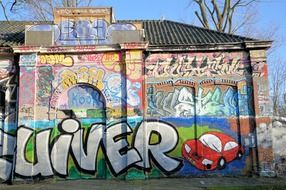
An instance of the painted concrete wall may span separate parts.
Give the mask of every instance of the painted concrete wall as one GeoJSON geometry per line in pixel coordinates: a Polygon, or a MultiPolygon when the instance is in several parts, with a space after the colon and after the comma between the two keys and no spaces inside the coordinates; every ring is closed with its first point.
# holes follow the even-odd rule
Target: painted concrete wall
{"type": "Polygon", "coordinates": [[[229,52],[154,53],[144,57],[143,50],[136,49],[123,49],[119,51],[83,53],[25,53],[20,56],[18,122],[17,126],[10,126],[1,131],[2,153],[0,160],[0,176],[3,180],[50,177],[73,179],[86,178],[98,178],[141,179],[174,176],[178,177],[212,175],[248,175],[261,170],[271,162],[272,141],[268,138],[270,127],[264,127],[270,120],[267,114],[267,86],[256,81],[267,81],[267,74],[265,62],[260,66],[254,67],[254,58],[249,60],[249,53],[241,51],[229,52]]]}
{"type": "Polygon", "coordinates": [[[261,174],[265,173],[265,172],[273,170],[273,160],[272,137],[272,127],[271,123],[272,121],[270,117],[273,113],[269,98],[268,72],[266,62],[266,50],[250,50],[249,53],[250,61],[252,69],[252,80],[254,96],[254,100],[255,118],[254,126],[256,127],[257,139],[257,146],[258,150],[257,156],[259,161],[258,164],[258,168],[261,174]]]}
{"type": "Polygon", "coordinates": [[[111,9],[58,9],[56,12],[55,25],[41,25],[27,26],[25,31],[54,31],[54,47],[18,47],[13,49],[20,54],[18,67],[18,62],[5,57],[1,58],[0,79],[1,84],[0,95],[5,97],[5,109],[1,109],[2,119],[0,134],[0,179],[5,181],[18,179],[45,178],[49,177],[73,179],[88,178],[99,178],[140,179],[164,177],[177,177],[215,175],[247,175],[271,169],[272,158],[272,149],[270,109],[268,96],[267,70],[265,50],[239,50],[233,51],[221,50],[185,52],[148,52],[145,44],[130,43],[114,45],[111,39],[112,32],[117,30],[141,30],[140,24],[112,23],[111,9]]]}
{"type": "Polygon", "coordinates": [[[272,121],[272,126],[269,127],[273,127],[272,130],[273,147],[274,157],[274,167],[275,171],[278,176],[283,177],[286,175],[286,152],[285,145],[286,141],[285,137],[286,133],[286,118],[280,117],[274,117],[272,121]]]}
{"type": "Polygon", "coordinates": [[[176,156],[182,158],[183,162],[183,166],[177,175],[194,175],[217,174],[225,174],[234,175],[252,173],[251,169],[256,163],[256,159],[251,155],[255,146],[254,132],[251,126],[254,114],[253,103],[253,89],[249,79],[251,77],[250,68],[250,64],[247,58],[247,54],[242,52],[216,52],[214,53],[157,54],[154,54],[148,57],[145,64],[148,95],[147,118],[160,118],[160,120],[173,123],[179,134],[179,151],[176,156]]]}

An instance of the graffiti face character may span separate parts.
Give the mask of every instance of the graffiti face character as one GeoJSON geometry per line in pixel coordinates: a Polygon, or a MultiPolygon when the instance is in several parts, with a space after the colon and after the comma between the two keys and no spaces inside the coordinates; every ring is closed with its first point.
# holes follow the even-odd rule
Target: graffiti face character
{"type": "Polygon", "coordinates": [[[244,150],[241,145],[240,145],[231,137],[222,133],[218,132],[207,132],[200,136],[199,140],[193,139],[195,140],[188,140],[183,143],[182,150],[182,155],[196,167],[202,170],[206,170],[223,169],[226,165],[226,163],[232,162],[235,158],[239,159],[243,156],[244,150]]]}

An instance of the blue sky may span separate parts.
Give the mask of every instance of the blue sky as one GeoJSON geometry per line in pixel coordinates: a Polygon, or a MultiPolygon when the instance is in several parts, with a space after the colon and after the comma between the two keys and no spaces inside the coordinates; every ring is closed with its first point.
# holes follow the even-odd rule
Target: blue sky
{"type": "MultiPolygon", "coordinates": [[[[94,5],[99,6],[112,6],[114,9],[116,18],[121,20],[122,19],[158,19],[163,18],[171,20],[174,20],[191,24],[199,25],[198,21],[195,17],[193,12],[195,6],[189,6],[189,0],[95,0],[94,5]]],[[[269,28],[275,28],[277,32],[278,39],[284,39],[284,43],[280,45],[270,57],[272,59],[279,57],[286,60],[286,55],[284,55],[286,51],[286,8],[286,0],[260,0],[260,4],[255,7],[257,12],[256,27],[261,33],[269,31],[269,28]]],[[[0,20],[5,20],[2,11],[0,14],[0,20]]]]}

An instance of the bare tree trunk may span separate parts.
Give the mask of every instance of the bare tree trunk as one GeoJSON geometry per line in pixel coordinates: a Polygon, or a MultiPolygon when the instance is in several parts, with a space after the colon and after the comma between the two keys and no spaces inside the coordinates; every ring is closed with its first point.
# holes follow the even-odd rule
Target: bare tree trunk
{"type": "Polygon", "coordinates": [[[208,29],[213,28],[218,31],[223,32],[232,33],[236,32],[239,28],[243,26],[247,20],[243,20],[242,19],[241,24],[236,25],[235,27],[233,26],[234,22],[234,13],[238,11],[240,9],[246,7],[251,4],[258,0],[224,0],[224,3],[219,2],[216,0],[206,1],[208,0],[192,0],[190,1],[194,3],[199,7],[199,11],[195,11],[195,14],[198,19],[202,25],[203,27],[208,29]]]}
{"type": "Polygon", "coordinates": [[[283,103],[284,101],[283,98],[284,98],[283,95],[285,96],[286,84],[286,61],[277,60],[274,64],[273,64],[271,69],[270,70],[270,75],[271,97],[273,105],[273,112],[274,116],[282,116],[284,115],[280,115],[284,112],[283,110],[285,106],[285,103],[283,107],[283,103]]]}

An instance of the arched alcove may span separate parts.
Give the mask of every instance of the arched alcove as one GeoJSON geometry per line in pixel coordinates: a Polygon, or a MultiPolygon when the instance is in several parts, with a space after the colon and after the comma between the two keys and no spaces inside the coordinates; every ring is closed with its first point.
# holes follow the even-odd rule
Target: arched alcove
{"type": "Polygon", "coordinates": [[[101,91],[94,86],[86,83],[79,83],[62,92],[58,99],[56,106],[56,119],[73,118],[79,119],[84,118],[91,118],[89,119],[96,118],[101,119],[101,121],[105,121],[106,117],[106,106],[105,99],[101,91]]]}

